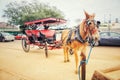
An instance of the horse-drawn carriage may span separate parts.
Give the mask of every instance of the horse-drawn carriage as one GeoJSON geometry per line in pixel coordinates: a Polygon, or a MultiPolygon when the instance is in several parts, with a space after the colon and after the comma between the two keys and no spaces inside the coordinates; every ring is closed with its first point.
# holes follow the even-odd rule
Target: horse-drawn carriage
{"type": "Polygon", "coordinates": [[[33,45],[35,45],[42,49],[45,49],[45,56],[48,57],[48,49],[60,48],[61,42],[62,41],[58,41],[56,38],[56,31],[54,30],[50,30],[48,29],[50,25],[57,25],[61,24],[66,23],[66,20],[62,19],[54,18],[43,18],[43,19],[27,22],[24,23],[24,24],[27,28],[25,31],[25,36],[23,36],[22,41],[22,47],[25,52],[29,52],[31,43],[33,45]],[[39,29],[40,27],[44,27],[44,29],[39,29]]]}
{"type": "MultiPolygon", "coordinates": [[[[80,65],[81,67],[81,73],[82,71],[81,78],[83,80],[85,80],[86,72],[86,65],[88,62],[93,45],[94,47],[95,42],[99,41],[99,33],[98,24],[96,20],[94,20],[95,14],[93,14],[91,15],[86,12],[84,12],[86,17],[83,20],[77,28],[78,29],[72,30],[66,30],[62,31],[61,41],[58,41],[56,39],[56,31],[52,30],[47,30],[48,26],[46,26],[45,30],[25,30],[26,36],[22,38],[22,46],[25,52],[28,52],[30,48],[30,45],[33,44],[45,49],[45,54],[47,58],[48,56],[48,47],[55,48],[59,48],[61,46],[61,42],[62,42],[63,49],[64,55],[64,62],[69,62],[69,56],[68,54],[70,50],[75,56],[75,64],[76,62],[75,71],[76,75],[79,71],[79,80],[80,80],[80,65]],[[86,60],[86,52],[88,43],[89,43],[91,47],[88,56],[86,60]],[[79,67],[78,65],[79,59],[77,58],[81,58],[79,67]],[[79,57],[78,52],[81,52],[79,57]]],[[[38,20],[30,22],[26,22],[25,25],[38,24],[59,24],[67,22],[65,21],[67,20],[52,18],[46,18],[44,19],[38,20]]],[[[33,27],[35,27],[34,25],[33,27]]]]}

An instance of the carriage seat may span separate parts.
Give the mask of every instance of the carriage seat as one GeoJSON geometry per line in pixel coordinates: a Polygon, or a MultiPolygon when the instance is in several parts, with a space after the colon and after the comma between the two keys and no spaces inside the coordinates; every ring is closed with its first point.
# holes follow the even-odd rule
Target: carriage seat
{"type": "Polygon", "coordinates": [[[55,30],[40,30],[41,33],[45,35],[46,38],[49,38],[54,36],[55,32],[55,30]]]}
{"type": "Polygon", "coordinates": [[[25,32],[28,38],[31,43],[35,43],[35,41],[37,41],[40,34],[39,30],[25,30],[25,32]]]}
{"type": "Polygon", "coordinates": [[[36,35],[34,36],[39,37],[39,30],[25,30],[26,35],[29,36],[36,35]]]}
{"type": "Polygon", "coordinates": [[[51,44],[54,43],[55,39],[56,41],[56,37],[55,30],[40,30],[40,32],[43,36],[44,34],[46,39],[47,39],[47,43],[51,44]]]}
{"type": "Polygon", "coordinates": [[[25,32],[31,42],[35,42],[35,40],[37,40],[41,42],[44,42],[45,39],[47,39],[47,41],[50,45],[52,43],[56,40],[55,31],[56,30],[26,30],[25,32]]]}

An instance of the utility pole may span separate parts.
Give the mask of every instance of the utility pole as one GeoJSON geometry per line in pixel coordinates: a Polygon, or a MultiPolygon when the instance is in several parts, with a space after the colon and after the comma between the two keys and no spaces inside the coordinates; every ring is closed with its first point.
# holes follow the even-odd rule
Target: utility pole
{"type": "Polygon", "coordinates": [[[104,15],[104,23],[106,23],[105,14],[104,15]]]}
{"type": "Polygon", "coordinates": [[[109,14],[109,18],[108,25],[108,31],[111,31],[111,24],[110,26],[111,22],[111,14],[109,14]]]}

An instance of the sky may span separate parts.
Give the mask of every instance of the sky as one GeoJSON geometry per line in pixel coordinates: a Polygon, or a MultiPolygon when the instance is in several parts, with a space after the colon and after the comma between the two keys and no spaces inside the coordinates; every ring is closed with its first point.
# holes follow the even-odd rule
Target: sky
{"type": "MultiPolygon", "coordinates": [[[[95,18],[96,20],[105,21],[107,21],[111,19],[112,21],[116,19],[114,18],[116,18],[120,19],[120,0],[37,0],[40,2],[46,3],[50,5],[51,6],[55,6],[63,12],[65,16],[65,20],[66,19],[71,22],[75,22],[74,23],[78,21],[76,20],[80,20],[85,18],[84,14],[84,10],[90,14],[96,13],[94,14],[96,15],[95,18]]],[[[7,7],[5,7],[9,2],[20,1],[22,0],[0,0],[0,22],[6,21],[7,19],[1,17],[3,14],[3,10],[7,7]]],[[[25,0],[31,2],[33,1],[31,0],[25,0]]]]}

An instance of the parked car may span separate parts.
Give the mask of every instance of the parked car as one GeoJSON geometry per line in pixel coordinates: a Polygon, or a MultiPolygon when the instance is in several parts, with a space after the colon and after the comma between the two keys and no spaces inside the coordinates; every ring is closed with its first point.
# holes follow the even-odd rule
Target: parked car
{"type": "Polygon", "coordinates": [[[16,41],[17,40],[21,40],[23,35],[25,34],[20,34],[22,33],[18,34],[15,36],[16,41]]]}
{"type": "Polygon", "coordinates": [[[100,32],[100,39],[98,43],[96,43],[96,45],[100,45],[109,46],[120,46],[120,33],[114,32],[100,32]]]}
{"type": "Polygon", "coordinates": [[[14,41],[15,39],[15,38],[12,34],[4,32],[0,32],[0,40],[1,42],[10,41],[14,41]]]}

